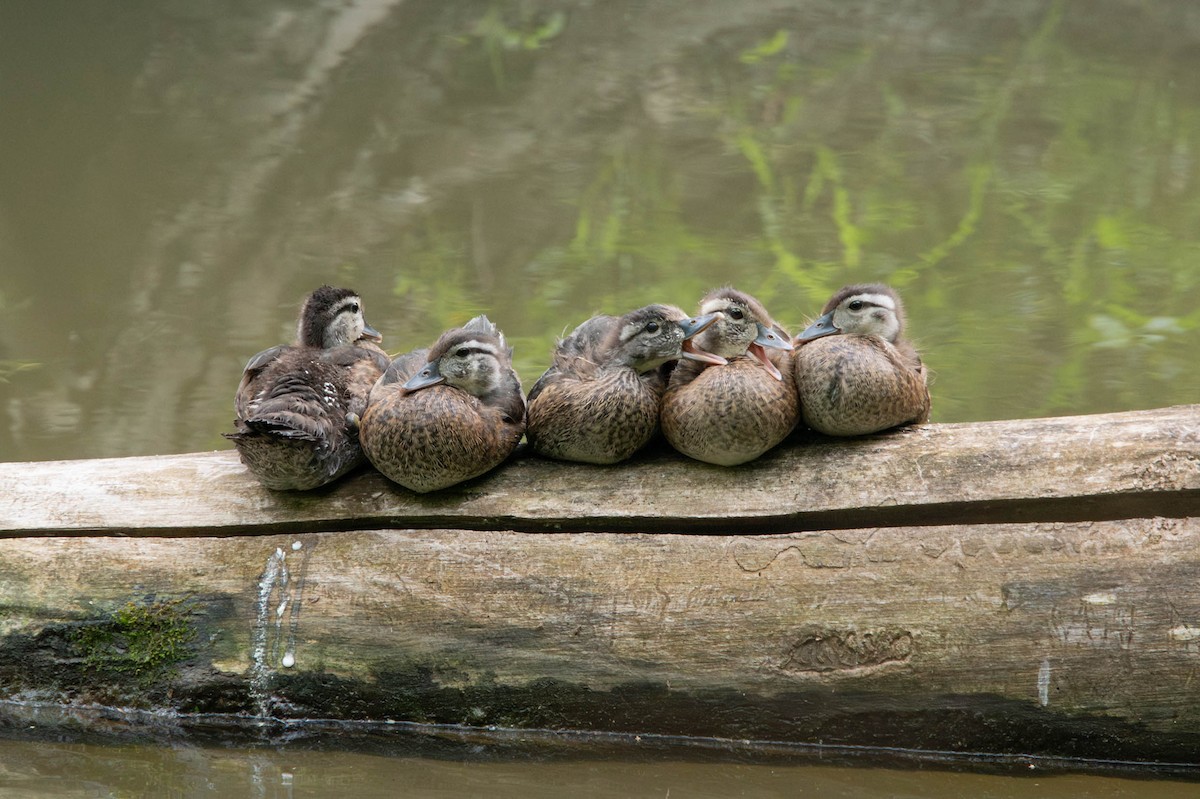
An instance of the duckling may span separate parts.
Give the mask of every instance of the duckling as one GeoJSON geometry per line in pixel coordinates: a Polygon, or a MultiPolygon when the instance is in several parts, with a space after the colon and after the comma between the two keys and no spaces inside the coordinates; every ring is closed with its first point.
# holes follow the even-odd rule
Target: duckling
{"type": "Polygon", "coordinates": [[[326,484],[361,464],[364,459],[357,437],[357,420],[364,410],[370,388],[388,365],[388,358],[378,345],[383,337],[364,321],[361,298],[353,290],[323,285],[305,299],[300,312],[296,342],[262,351],[248,361],[235,396],[235,432],[223,434],[234,442],[243,463],[265,487],[278,490],[307,490],[326,484]]]}
{"type": "Polygon", "coordinates": [[[786,352],[792,349],[789,335],[773,321],[763,306],[754,297],[728,287],[713,291],[701,301],[700,314],[719,314],[720,319],[696,338],[696,347],[728,359],[726,365],[713,365],[682,359],[672,374],[663,401],[661,423],[665,437],[679,452],[701,461],[728,466],[753,460],[782,441],[799,421],[798,398],[786,352]]]}
{"type": "Polygon", "coordinates": [[[406,488],[422,493],[445,488],[489,471],[509,457],[525,431],[525,402],[518,377],[512,367],[512,352],[500,330],[483,315],[458,328],[445,332],[429,350],[418,350],[395,359],[373,387],[361,423],[360,440],[369,460],[380,472],[406,488]]]}
{"type": "Polygon", "coordinates": [[[691,338],[718,320],[716,313],[690,319],[677,307],[653,304],[618,317],[601,314],[581,324],[555,348],[552,365],[533,386],[528,397],[527,439],[535,452],[551,458],[597,464],[611,464],[627,459],[644,446],[658,430],[660,407],[665,381],[658,368],[680,358],[724,365],[725,359],[694,349],[691,338]]]}
{"type": "Polygon", "coordinates": [[[927,422],[931,406],[926,370],[915,348],[904,338],[905,316],[900,298],[890,287],[880,284],[850,285],[835,293],[823,308],[822,315],[796,338],[793,362],[805,423],[814,430],[833,436],[863,435],[906,424],[927,422]]]}

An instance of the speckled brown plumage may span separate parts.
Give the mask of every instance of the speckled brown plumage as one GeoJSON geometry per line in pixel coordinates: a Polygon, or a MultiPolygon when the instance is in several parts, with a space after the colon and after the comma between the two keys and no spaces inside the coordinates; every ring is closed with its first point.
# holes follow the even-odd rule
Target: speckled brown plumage
{"type": "Polygon", "coordinates": [[[529,393],[527,437],[533,450],[549,458],[598,464],[611,464],[627,459],[648,443],[658,429],[659,413],[665,382],[659,369],[666,363],[682,357],[713,357],[685,348],[685,341],[714,319],[689,319],[681,309],[663,305],[650,305],[619,317],[597,316],[583,323],[556,347],[552,365],[538,380],[529,393]]]}
{"type": "Polygon", "coordinates": [[[309,490],[330,482],[363,462],[363,454],[357,439],[357,418],[362,414],[372,385],[388,365],[388,358],[376,344],[381,337],[364,322],[359,297],[351,290],[323,286],[309,295],[301,309],[296,343],[291,346],[278,346],[256,354],[246,365],[235,398],[235,432],[224,435],[235,443],[243,463],[265,487],[280,490],[309,490]]]}
{"type": "Polygon", "coordinates": [[[881,284],[847,286],[834,295],[822,310],[822,317],[798,337],[793,363],[805,423],[814,430],[830,435],[845,436],[869,434],[902,425],[927,422],[931,406],[926,370],[914,347],[903,337],[905,320],[902,302],[893,290],[881,284]]]}
{"type": "Polygon", "coordinates": [[[728,287],[712,292],[701,301],[701,313],[719,312],[723,317],[697,337],[697,347],[728,358],[728,364],[720,366],[681,361],[672,374],[663,400],[661,420],[664,436],[679,451],[700,461],[729,466],[753,460],[784,440],[799,420],[798,400],[787,353],[780,347],[790,347],[789,336],[754,298],[728,287]]]}
{"type": "Polygon", "coordinates": [[[427,492],[445,488],[487,472],[509,457],[525,430],[525,405],[518,378],[511,366],[511,352],[499,330],[485,317],[478,317],[463,327],[446,332],[428,351],[420,350],[396,359],[373,388],[360,428],[361,443],[372,464],[390,479],[413,491],[427,492]]]}

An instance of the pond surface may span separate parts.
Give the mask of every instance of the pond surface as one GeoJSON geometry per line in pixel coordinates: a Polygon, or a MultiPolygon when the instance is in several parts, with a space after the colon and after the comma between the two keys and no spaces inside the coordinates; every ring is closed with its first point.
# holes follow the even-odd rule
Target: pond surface
{"type": "Polygon", "coordinates": [[[485,311],[508,333],[526,387],[545,369],[555,337],[595,312],[621,312],[656,300],[693,308],[706,289],[730,282],[758,296],[781,322],[799,329],[843,283],[884,279],[903,292],[914,336],[934,372],[934,421],[960,421],[1123,410],[1197,401],[1200,391],[1200,9],[1188,0],[1144,4],[1122,0],[948,2],[723,0],[451,2],[445,0],[78,5],[50,0],[0,8],[0,86],[6,106],[0,129],[0,458],[23,461],[226,449],[233,390],[249,355],[292,338],[299,299],[323,281],[356,287],[391,353],[429,345],[440,331],[485,311]]]}
{"type": "Polygon", "coordinates": [[[304,797],[483,797],[534,799],[573,796],[620,799],[627,797],[709,799],[740,797],[810,797],[817,799],[962,799],[1056,799],[1060,797],[1086,797],[1090,799],[1182,799],[1195,796],[1196,785],[1068,775],[1018,778],[956,773],[733,763],[584,761],[551,763],[460,762],[341,752],[146,747],[134,745],[99,747],[62,743],[38,747],[12,746],[0,740],[0,794],[9,799],[73,799],[87,797],[243,797],[259,799],[300,799],[304,797]]]}
{"type": "Polygon", "coordinates": [[[860,799],[962,799],[1059,799],[1066,796],[1094,799],[1179,799],[1195,796],[1196,784],[1148,778],[1110,766],[1091,775],[1072,774],[1053,761],[957,762],[956,769],[908,760],[894,752],[877,757],[873,768],[851,767],[857,757],[836,749],[751,752],[734,742],[700,749],[628,735],[596,740],[518,733],[501,737],[410,729],[381,735],[352,727],[321,732],[293,730],[288,745],[261,742],[254,745],[178,743],[169,735],[154,744],[121,737],[129,733],[110,728],[105,742],[93,731],[87,744],[62,733],[79,720],[39,711],[29,712],[10,706],[0,709],[0,797],[19,799],[74,797],[256,797],[263,799],[346,797],[563,797],[802,797],[860,799]],[[20,725],[40,740],[36,744],[13,733],[20,725]]]}
{"type": "MultiPolygon", "coordinates": [[[[555,337],[589,316],[664,301],[691,309],[707,289],[729,282],[758,296],[781,322],[798,330],[843,283],[886,280],[906,298],[911,332],[934,373],[934,422],[1118,411],[1200,400],[1200,6],[1189,0],[979,0],[606,0],[602,2],[398,0],[84,4],[47,0],[0,5],[0,461],[88,458],[226,449],[233,391],[249,355],[292,338],[299,299],[325,281],[357,288],[390,353],[428,345],[444,329],[484,311],[506,331],[527,388],[547,365],[555,337]]],[[[0,741],[0,794],[11,796],[176,795],[337,796],[347,779],[364,780],[355,796],[393,795],[400,784],[420,795],[583,795],[1052,796],[1170,796],[1171,785],[1096,778],[1025,779],[807,766],[593,762],[563,765],[434,761],[344,753],[27,743],[0,741]]]]}

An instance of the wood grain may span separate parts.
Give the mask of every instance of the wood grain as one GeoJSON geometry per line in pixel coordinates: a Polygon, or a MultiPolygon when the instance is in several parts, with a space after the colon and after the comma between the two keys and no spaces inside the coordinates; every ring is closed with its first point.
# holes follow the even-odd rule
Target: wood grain
{"type": "Polygon", "coordinates": [[[315,492],[274,492],[257,485],[230,451],[142,458],[0,464],[0,536],[76,534],[186,536],[391,527],[547,531],[781,532],[888,525],[1016,521],[1094,520],[1152,515],[1200,515],[1200,405],[1116,414],[925,426],[852,440],[800,435],[756,462],[732,469],[698,463],[669,452],[658,451],[630,463],[607,467],[558,463],[531,456],[517,458],[485,477],[427,496],[416,495],[367,470],[315,492]]]}
{"type": "Polygon", "coordinates": [[[614,468],[568,465],[525,456],[482,479],[434,495],[416,496],[367,471],[314,493],[271,492],[260,487],[229,452],[73,462],[0,464],[0,700],[39,700],[63,706],[137,707],[210,726],[219,718],[366,719],[512,728],[586,730],[967,752],[1020,753],[1200,764],[1200,405],[1110,415],[927,426],[852,441],[798,436],[760,462],[734,469],[707,466],[661,451],[614,468]]]}
{"type": "Polygon", "coordinates": [[[589,533],[550,535],[452,530],[350,532],[190,539],[87,537],[9,540],[0,550],[3,650],[0,686],[6,696],[35,694],[64,702],[101,702],[292,717],[400,719],[462,724],[596,729],[773,740],[1011,751],[1200,760],[1200,519],[1154,519],[1105,522],[902,527],[754,536],[589,533]],[[187,665],[149,685],[114,675],[92,683],[71,668],[81,654],[53,636],[135,601],[185,600],[197,633],[187,665]],[[1029,729],[1060,730],[1053,740],[1031,743],[1029,729]]]}

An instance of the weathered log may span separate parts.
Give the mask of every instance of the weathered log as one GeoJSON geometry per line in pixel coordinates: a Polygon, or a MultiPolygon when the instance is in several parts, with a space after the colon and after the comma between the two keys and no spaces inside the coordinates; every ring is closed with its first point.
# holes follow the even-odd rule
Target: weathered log
{"type": "Polygon", "coordinates": [[[370,470],[315,492],[271,492],[249,478],[233,452],[80,461],[0,464],[0,535],[216,535],[386,527],[550,531],[779,532],[891,525],[1013,521],[1064,521],[1200,514],[1200,404],[1149,411],[1058,418],[923,426],[872,437],[840,439],[801,435],[759,460],[735,469],[706,465],[662,450],[617,467],[569,465],[531,457],[517,458],[489,475],[432,495],[415,495],[370,470]]]}
{"type": "Polygon", "coordinates": [[[387,719],[487,726],[613,731],[780,741],[1200,763],[1200,414],[1191,406],[1110,416],[937,426],[859,441],[802,440],[749,469],[713,469],[660,453],[619,468],[576,467],[527,459],[445,495],[417,497],[366,473],[317,495],[276,494],[259,489],[228,454],[0,467],[0,576],[0,697],[285,718],[387,719]],[[846,515],[879,523],[811,528],[846,515]],[[583,532],[528,535],[558,526],[583,532]],[[641,527],[653,533],[594,532],[641,527]],[[928,514],[937,524],[903,523],[928,514]]]}

